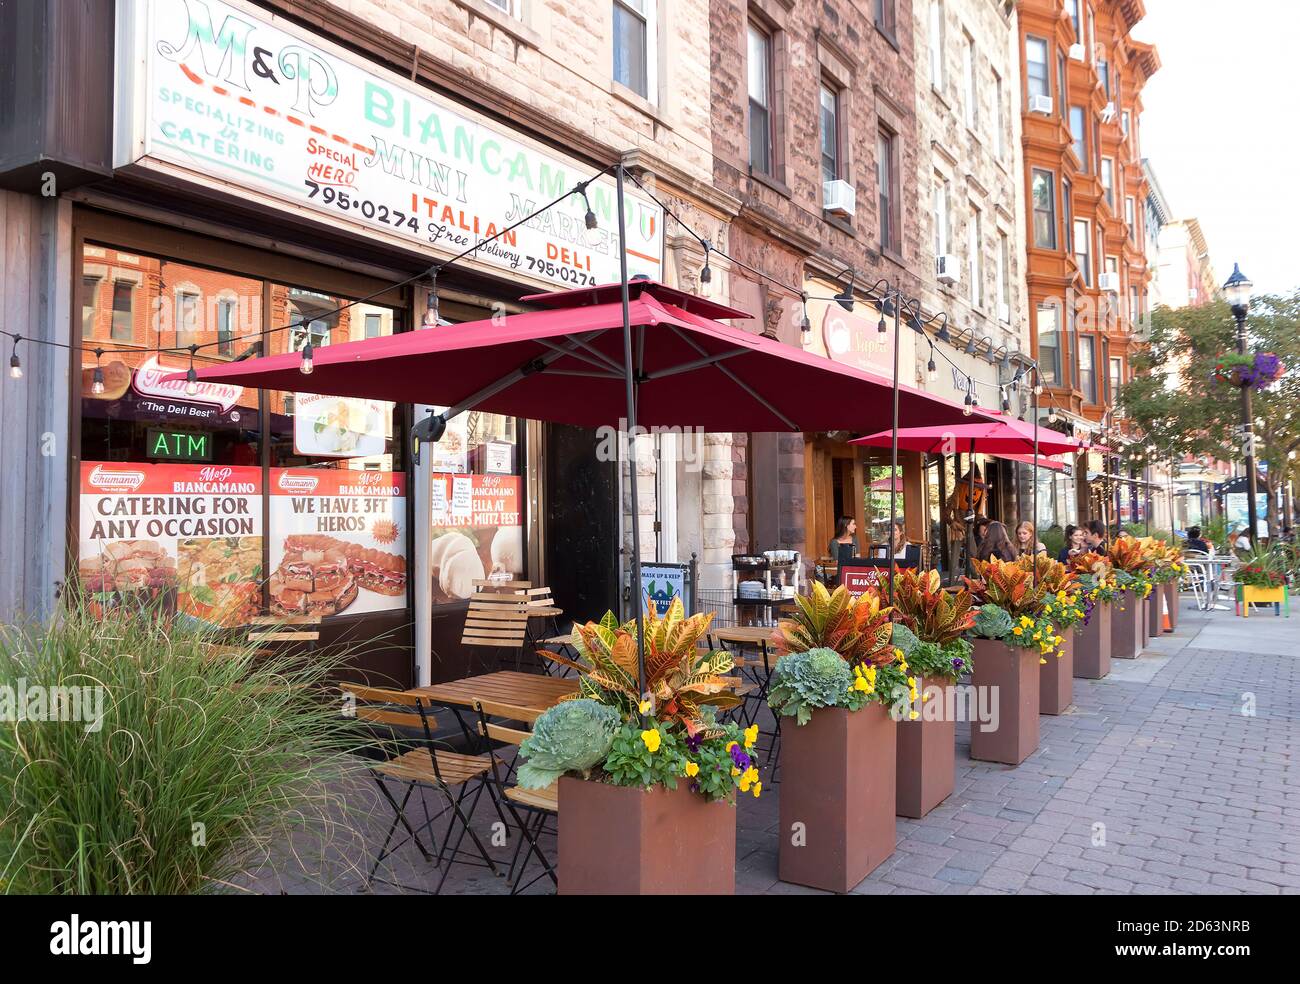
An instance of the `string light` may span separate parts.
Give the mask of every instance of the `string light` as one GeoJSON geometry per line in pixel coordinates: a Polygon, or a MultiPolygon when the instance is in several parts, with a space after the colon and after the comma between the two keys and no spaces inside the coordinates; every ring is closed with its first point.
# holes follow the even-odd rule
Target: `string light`
{"type": "Polygon", "coordinates": [[[314,371],[313,358],[313,346],[309,336],[302,350],[302,356],[299,368],[300,373],[304,375],[309,375],[314,371]]]}
{"type": "Polygon", "coordinates": [[[1010,413],[1012,406],[1009,398],[1005,389],[1006,388],[1001,389],[1002,399],[1002,411],[1005,413],[1010,413]]]}
{"type": "Polygon", "coordinates": [[[882,313],[878,322],[877,327],[878,334],[882,335],[887,332],[887,323],[884,314],[882,313]]]}
{"type": "Polygon", "coordinates": [[[21,364],[17,351],[18,343],[23,336],[15,334],[14,339],[13,350],[10,361],[10,377],[13,379],[21,379],[23,375],[21,364]]]}
{"type": "Polygon", "coordinates": [[[808,315],[807,308],[807,304],[808,296],[805,292],[802,296],[802,315],[800,327],[802,333],[807,334],[811,332],[812,328],[808,315]]]}
{"type": "Polygon", "coordinates": [[[712,277],[711,268],[709,262],[709,256],[711,249],[710,243],[707,240],[702,243],[704,251],[704,264],[700,272],[699,278],[700,284],[707,284],[711,282],[712,277]]]}
{"type": "Polygon", "coordinates": [[[92,383],[91,390],[92,394],[97,395],[103,394],[105,390],[104,375],[101,363],[103,353],[102,349],[96,348],[94,352],[97,361],[92,374],[92,383]]]}
{"type": "Polygon", "coordinates": [[[194,364],[194,357],[197,345],[190,345],[190,362],[186,377],[185,394],[192,397],[197,395],[199,391],[197,373],[194,364]]]}
{"type": "Polygon", "coordinates": [[[937,369],[934,357],[935,348],[932,342],[930,345],[930,355],[927,364],[927,376],[929,381],[933,382],[937,381],[937,369]]]}
{"type": "Polygon", "coordinates": [[[438,327],[440,318],[439,305],[439,300],[437,292],[437,284],[438,266],[434,265],[428,270],[429,282],[426,298],[426,309],[422,321],[422,327],[426,329],[438,327]]]}

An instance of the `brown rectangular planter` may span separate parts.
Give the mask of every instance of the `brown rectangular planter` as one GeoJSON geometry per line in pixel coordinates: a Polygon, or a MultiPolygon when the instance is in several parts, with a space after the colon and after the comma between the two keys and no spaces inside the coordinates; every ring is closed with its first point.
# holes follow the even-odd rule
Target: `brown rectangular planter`
{"type": "Polygon", "coordinates": [[[839,707],[815,710],[809,723],[798,727],[792,718],[783,719],[780,751],[779,842],[779,876],[780,880],[836,892],[849,892],[895,851],[896,759],[897,725],[883,706],[873,702],[855,713],[839,707]]]}
{"type": "Polygon", "coordinates": [[[1117,592],[1112,604],[1111,621],[1111,656],[1115,659],[1135,659],[1140,651],[1142,634],[1142,603],[1131,591],[1117,592]]]}
{"type": "Polygon", "coordinates": [[[1040,665],[1040,692],[1039,713],[1049,715],[1061,715],[1072,703],[1074,669],[1075,632],[1071,629],[1066,629],[1060,633],[1063,641],[1060,651],[1061,656],[1049,655],[1045,657],[1046,663],[1040,665]]]}
{"type": "Polygon", "coordinates": [[[1075,632],[1073,673],[1075,677],[1086,679],[1103,679],[1110,671],[1112,636],[1112,602],[1097,602],[1087,623],[1075,632]]]}
{"type": "Polygon", "coordinates": [[[1179,604],[1180,600],[1179,587],[1179,579],[1175,578],[1162,585],[1165,593],[1170,623],[1170,632],[1176,631],[1178,627],[1179,604]]]}
{"type": "Polygon", "coordinates": [[[1139,599],[1140,603],[1139,619],[1140,637],[1139,653],[1146,648],[1149,642],[1150,612],[1152,606],[1149,598],[1139,599]]]}
{"type": "Polygon", "coordinates": [[[918,720],[900,720],[897,725],[897,815],[912,818],[921,818],[937,806],[953,792],[955,780],[955,716],[947,713],[955,685],[945,678],[922,678],[918,679],[918,693],[924,695],[928,686],[934,694],[919,709],[921,716],[918,720]],[[940,707],[946,710],[934,720],[927,720],[927,708],[932,704],[938,705],[928,712],[933,715],[940,707]]]}
{"type": "Polygon", "coordinates": [[[1162,633],[1162,618],[1165,593],[1163,585],[1155,585],[1146,602],[1147,606],[1147,621],[1144,636],[1144,645],[1149,644],[1151,638],[1159,638],[1162,633]]]}
{"type": "Polygon", "coordinates": [[[975,720],[971,724],[971,759],[1017,765],[1037,749],[1039,740],[1039,653],[1037,648],[1026,649],[1014,648],[1000,641],[974,639],[972,684],[976,689],[975,706],[996,707],[997,728],[987,731],[988,724],[975,720]],[[993,691],[982,700],[979,695],[986,688],[993,691]]]}
{"type": "Polygon", "coordinates": [[[735,894],[736,808],[725,802],[712,802],[689,789],[687,780],[680,780],[677,789],[620,787],[566,776],[559,779],[558,870],[558,894],[569,895],[735,894]]]}

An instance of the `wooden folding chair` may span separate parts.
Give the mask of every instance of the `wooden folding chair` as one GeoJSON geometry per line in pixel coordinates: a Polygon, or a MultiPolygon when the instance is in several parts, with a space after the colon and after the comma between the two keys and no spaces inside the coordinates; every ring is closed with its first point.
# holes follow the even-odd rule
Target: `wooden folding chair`
{"type": "Polygon", "coordinates": [[[528,632],[530,597],[526,592],[531,585],[525,581],[503,581],[475,580],[475,592],[470,598],[461,640],[462,645],[493,649],[506,652],[513,651],[515,655],[515,670],[521,668],[524,651],[529,642],[528,632]]]}
{"type": "MultiPolygon", "coordinates": [[[[508,879],[512,895],[520,893],[545,876],[558,885],[555,869],[537,843],[541,834],[555,835],[556,831],[546,826],[550,817],[558,817],[558,783],[541,790],[525,789],[510,783],[515,763],[505,764],[490,745],[489,756],[491,760],[490,781],[494,798],[509,811],[521,836],[511,860],[508,879]],[[526,883],[521,883],[530,860],[535,855],[545,869],[526,883]]],[[[516,705],[478,700],[473,705],[479,716],[479,733],[486,741],[517,747],[530,735],[529,731],[494,723],[488,718],[497,718],[531,725],[542,712],[516,705]]]]}
{"type": "Polygon", "coordinates": [[[346,683],[340,688],[354,699],[356,718],[376,725],[423,730],[425,744],[371,766],[371,773],[379,789],[394,811],[394,818],[367,877],[366,889],[376,881],[428,894],[426,890],[375,877],[381,864],[409,841],[414,843],[426,861],[432,861],[443,871],[433,895],[439,894],[454,862],[487,868],[495,875],[501,874],[469,822],[485,786],[492,764],[489,756],[456,753],[447,743],[433,738],[436,720],[419,695],[346,683]],[[406,817],[405,808],[418,786],[425,819],[417,830],[406,817]],[[424,790],[431,789],[445,799],[445,807],[431,816],[424,790]],[[440,849],[433,834],[434,822],[450,812],[440,849]],[[388,787],[389,780],[406,786],[400,804],[388,787]],[[467,833],[477,850],[477,857],[460,847],[467,833]],[[398,826],[405,828],[406,837],[392,845],[398,826]],[[420,839],[420,833],[427,830],[432,841],[428,849],[420,839]]]}

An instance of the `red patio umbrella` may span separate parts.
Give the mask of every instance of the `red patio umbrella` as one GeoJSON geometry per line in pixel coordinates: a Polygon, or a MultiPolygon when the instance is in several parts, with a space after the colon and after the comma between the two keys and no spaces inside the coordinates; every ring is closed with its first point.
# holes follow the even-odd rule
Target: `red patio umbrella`
{"type": "MultiPolygon", "coordinates": [[[[582,426],[614,425],[699,427],[713,431],[822,431],[859,428],[863,421],[894,419],[894,411],[917,425],[952,423],[965,418],[959,405],[858,369],[722,322],[749,317],[745,312],[647,280],[626,280],[618,284],[526,297],[543,310],[315,348],[311,376],[303,376],[301,353],[289,353],[202,368],[196,378],[254,387],[447,406],[440,418],[470,409],[582,426]]],[[[633,523],[633,584],[639,583],[639,538],[633,523]]],[[[435,441],[442,431],[437,417],[417,426],[435,441]]],[[[640,596],[633,595],[633,614],[640,624],[640,596]]],[[[632,483],[632,511],[638,510],[632,483]]]]}
{"type": "MultiPolygon", "coordinates": [[[[898,430],[896,435],[891,431],[883,431],[849,442],[869,446],[891,446],[896,438],[898,447],[930,454],[947,454],[968,449],[971,456],[978,452],[995,455],[1028,454],[1035,470],[1033,485],[1034,515],[1036,522],[1037,472],[1041,455],[1074,452],[1084,446],[1072,438],[1051,430],[1043,431],[1035,422],[1027,424],[1015,418],[998,415],[994,418],[945,426],[911,427],[898,430]]],[[[967,528],[967,569],[969,574],[974,550],[972,521],[967,528]]],[[[974,510],[974,469],[973,460],[969,475],[970,499],[974,510]]]]}
{"type": "MultiPolygon", "coordinates": [[[[524,298],[549,309],[314,348],[311,376],[300,373],[301,354],[288,353],[198,369],[198,379],[273,389],[449,406],[448,416],[467,409],[590,427],[616,424],[627,415],[622,310],[616,285],[524,298]]],[[[629,317],[632,328],[637,425],[699,427],[711,431],[822,431],[860,428],[863,421],[891,419],[891,383],[888,379],[717,320],[750,318],[745,312],[647,280],[630,282],[629,317]]],[[[904,386],[899,388],[901,417],[919,425],[964,421],[959,404],[904,386]]]]}

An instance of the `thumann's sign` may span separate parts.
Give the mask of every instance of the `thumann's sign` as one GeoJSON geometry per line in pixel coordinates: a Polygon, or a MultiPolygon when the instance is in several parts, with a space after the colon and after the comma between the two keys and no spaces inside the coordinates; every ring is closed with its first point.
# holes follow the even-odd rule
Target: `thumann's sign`
{"type": "MultiPolygon", "coordinates": [[[[590,176],[594,168],[552,152],[288,22],[237,0],[118,0],[116,167],[139,163],[276,206],[324,216],[330,223],[446,255],[483,245],[474,257],[480,262],[549,285],[580,286],[619,280],[618,223],[614,182],[606,177],[543,213],[539,209],[590,176]],[[588,201],[599,222],[596,231],[585,226],[588,201]],[[488,244],[485,240],[522,219],[523,224],[488,244]]],[[[648,198],[629,190],[624,209],[630,273],[662,279],[663,211],[648,198]]]]}

